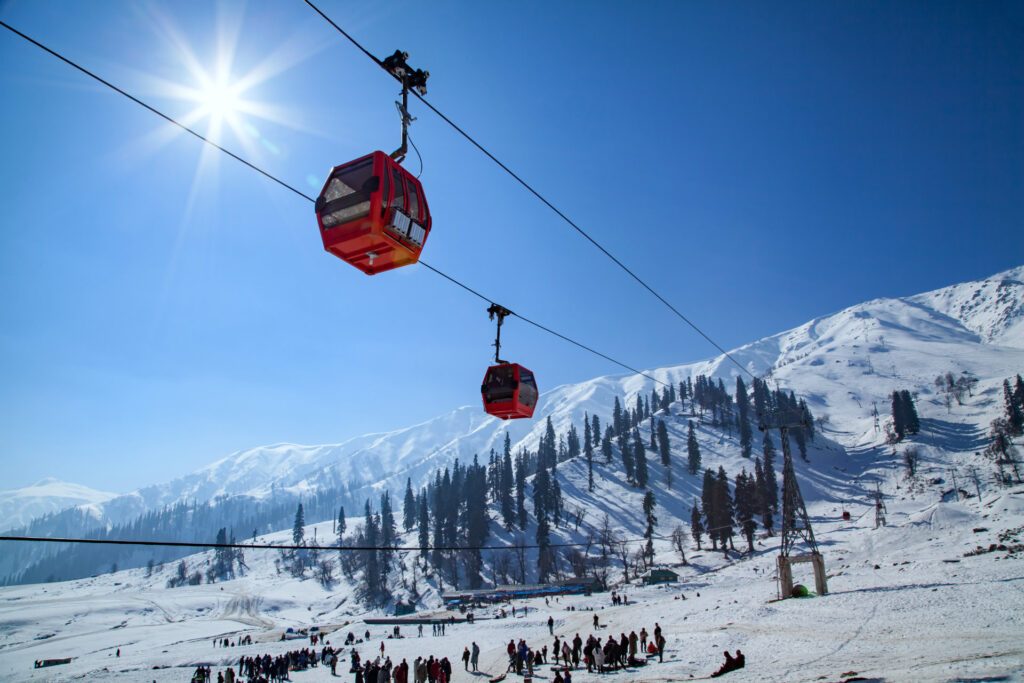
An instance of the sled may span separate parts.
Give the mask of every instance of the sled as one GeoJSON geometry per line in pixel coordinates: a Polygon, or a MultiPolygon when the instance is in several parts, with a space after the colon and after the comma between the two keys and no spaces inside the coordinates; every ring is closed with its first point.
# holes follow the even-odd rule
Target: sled
{"type": "Polygon", "coordinates": [[[507,674],[504,673],[500,675],[489,679],[489,683],[500,683],[500,682],[505,680],[507,674]]]}

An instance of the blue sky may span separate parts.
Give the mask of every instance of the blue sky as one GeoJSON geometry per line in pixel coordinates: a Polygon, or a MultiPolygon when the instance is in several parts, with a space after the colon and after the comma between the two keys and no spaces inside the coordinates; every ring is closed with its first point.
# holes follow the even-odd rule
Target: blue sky
{"type": "MultiPolygon", "coordinates": [[[[1024,11],[1019,3],[606,3],[346,3],[323,0],[323,8],[381,57],[400,47],[431,74],[429,98],[537,187],[728,349],[869,298],[910,294],[993,273],[1024,262],[1024,11]]],[[[0,236],[0,459],[7,488],[51,475],[118,492],[182,474],[234,450],[279,441],[318,443],[416,423],[460,405],[475,404],[494,333],[483,304],[418,266],[369,278],[323,252],[310,205],[4,31],[0,35],[0,169],[4,206],[0,236]]],[[[65,3],[38,0],[0,3],[0,18],[176,116],[191,116],[201,132],[216,124],[203,103],[179,97],[204,71],[231,84],[250,74],[236,126],[222,124],[218,140],[313,195],[330,166],[397,143],[396,85],[300,2],[65,3]]],[[[411,134],[424,156],[423,180],[435,221],[424,259],[511,308],[640,368],[710,357],[714,350],[421,105],[411,134]]],[[[533,368],[543,389],[620,370],[512,319],[504,330],[506,357],[533,368]]]]}

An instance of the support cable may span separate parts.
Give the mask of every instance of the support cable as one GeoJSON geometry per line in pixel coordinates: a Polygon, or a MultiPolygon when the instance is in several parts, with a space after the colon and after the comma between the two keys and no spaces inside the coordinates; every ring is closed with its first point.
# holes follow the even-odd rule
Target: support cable
{"type": "MultiPolygon", "coordinates": [[[[752,378],[757,378],[752,372],[736,360],[733,356],[619,259],[548,199],[498,158],[462,128],[416,91],[411,91],[415,97],[511,177],[620,268],[740,369],[752,378]]],[[[310,0],[302,0],[344,37],[381,68],[387,71],[382,62],[352,36],[342,28],[310,0]]],[[[387,72],[400,81],[395,75],[387,72]]]]}
{"type": "MultiPolygon", "coordinates": [[[[0,542],[33,542],[102,545],[195,548],[215,549],[220,548],[234,549],[265,550],[368,551],[441,551],[445,552],[468,551],[486,551],[536,549],[542,548],[539,544],[486,545],[472,546],[383,546],[361,545],[310,545],[255,543],[222,543],[210,542],[135,540],[20,536],[5,536],[0,536],[0,542]]],[[[545,548],[567,548],[593,546],[599,543],[595,540],[589,542],[555,543],[548,544],[545,548]]],[[[642,538],[616,539],[614,543],[632,543],[645,542],[649,539],[642,538]]],[[[654,536],[652,540],[672,540],[668,537],[654,536]]]]}
{"type": "MultiPolygon", "coordinates": [[[[0,19],[0,26],[6,29],[91,78],[190,134],[199,140],[222,152],[265,177],[311,203],[315,203],[315,199],[253,163],[216,143],[207,137],[101,77],[93,72],[18,30],[0,19]]],[[[667,387],[669,384],[556,331],[519,314],[512,314],[533,326],[632,372],[667,387]]],[[[493,300],[451,276],[421,260],[419,263],[431,271],[488,303],[495,304],[493,300]]]]}

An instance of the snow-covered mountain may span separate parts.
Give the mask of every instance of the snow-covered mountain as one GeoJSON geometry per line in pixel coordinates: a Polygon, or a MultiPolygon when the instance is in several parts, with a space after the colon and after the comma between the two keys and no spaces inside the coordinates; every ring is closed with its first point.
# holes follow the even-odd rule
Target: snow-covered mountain
{"type": "MultiPolygon", "coordinates": [[[[806,461],[796,458],[795,471],[828,570],[830,594],[826,599],[773,601],[778,536],[757,536],[752,552],[739,534],[730,553],[687,542],[685,566],[668,538],[677,525],[687,528],[702,479],[684,469],[688,425],[693,421],[704,468],[722,468],[731,479],[754,463],[744,456],[734,427],[713,424],[679,401],[654,414],[668,426],[673,476],[652,453],[646,489],[628,483],[618,458],[595,461],[592,491],[584,458],[567,459],[556,467],[565,515],[551,530],[553,543],[587,542],[603,525],[634,541],[645,531],[641,500],[649,489],[656,501],[655,563],[679,572],[677,585],[647,587],[626,581],[618,553],[608,578],[612,588],[630,595],[627,606],[609,606],[608,594],[529,600],[530,614],[502,619],[497,605],[481,610],[471,633],[459,624],[442,637],[391,639],[367,618],[385,614],[360,602],[359,577],[337,576],[326,585],[282,571],[278,550],[247,550],[245,576],[203,585],[168,588],[179,560],[71,581],[0,589],[0,680],[112,679],[181,680],[201,661],[220,669],[236,665],[239,656],[295,649],[294,632],[314,626],[334,640],[372,630],[372,644],[355,646],[365,655],[384,638],[389,657],[458,656],[471,637],[482,646],[481,669],[494,676],[504,670],[508,638],[525,637],[530,644],[592,632],[592,617],[600,620],[599,636],[660,624],[669,642],[664,661],[601,676],[613,681],[688,680],[715,670],[724,647],[747,652],[748,669],[729,675],[741,680],[817,681],[860,677],[864,680],[1019,680],[1024,671],[1020,632],[1024,595],[1018,561],[1024,554],[1024,487],[994,480],[994,462],[980,455],[988,422],[1002,412],[1002,380],[1024,371],[1019,268],[990,278],[912,297],[866,302],[737,349],[730,354],[747,368],[808,400],[818,428],[806,461]],[[889,396],[895,388],[914,392],[923,430],[896,447],[915,447],[920,458],[916,477],[907,476],[898,452],[884,441],[889,396]],[[950,403],[933,381],[947,372],[976,378],[971,395],[950,403]],[[888,523],[876,529],[871,494],[878,486],[886,502],[888,523]],[[35,660],[56,656],[73,658],[66,668],[34,671],[35,660]],[[210,647],[213,638],[236,641],[245,634],[255,641],[226,651],[210,647]]],[[[272,496],[271,487],[306,492],[347,477],[399,491],[407,475],[420,482],[437,466],[500,446],[507,428],[514,443],[534,448],[545,420],[502,424],[472,406],[396,432],[358,437],[331,446],[276,445],[235,453],[193,474],[119,499],[135,506],[220,495],[272,496]]],[[[550,417],[559,434],[589,411],[606,420],[613,400],[651,392],[649,379],[620,375],[559,387],[544,394],[537,415],[550,417]]],[[[454,617],[440,607],[438,575],[417,570],[414,553],[398,553],[389,586],[395,598],[412,599],[421,617],[454,617]]],[[[739,370],[724,357],[650,371],[661,380],[675,382],[698,373],[723,378],[729,387],[739,370]]],[[[504,529],[493,506],[488,545],[505,546],[535,538],[536,520],[531,513],[524,531],[504,529]]],[[[488,582],[517,565],[488,550],[484,557],[488,582]]],[[[206,571],[213,557],[210,551],[183,558],[189,571],[206,571]]],[[[306,538],[333,538],[332,521],[307,525],[306,538]]],[[[293,673],[296,681],[327,680],[324,668],[293,673]]],[[[286,544],[293,537],[290,527],[255,540],[286,544]]],[[[536,578],[536,551],[521,561],[526,581],[536,578]]],[[[416,546],[415,530],[398,539],[402,546],[416,546]]],[[[643,443],[650,439],[648,422],[637,426],[643,443]]]]}
{"type": "Polygon", "coordinates": [[[12,529],[23,526],[33,519],[72,507],[87,506],[96,507],[99,515],[99,506],[117,496],[117,494],[95,490],[81,485],[61,481],[54,478],[46,478],[23,488],[0,491],[0,530],[12,529]]]}
{"type": "MultiPolygon", "coordinates": [[[[837,442],[850,448],[878,441],[872,414],[874,403],[884,416],[884,401],[894,388],[908,388],[921,392],[923,401],[942,402],[929,388],[937,373],[969,373],[980,380],[978,389],[1024,370],[1024,267],[1018,267],[978,281],[963,283],[911,297],[871,300],[733,350],[730,355],[756,375],[766,376],[805,397],[837,442]]],[[[461,407],[426,422],[390,432],[358,436],[330,445],[277,444],[239,451],[185,476],[95,504],[106,522],[123,522],[145,511],[182,501],[202,501],[233,495],[264,497],[276,489],[300,493],[332,485],[402,488],[408,476],[417,487],[437,468],[456,459],[485,458],[492,447],[499,450],[507,430],[514,446],[535,447],[544,427],[544,419],[505,422],[485,415],[477,405],[461,407]]],[[[639,391],[649,395],[654,383],[638,375],[602,377],[552,389],[542,394],[536,414],[540,419],[550,415],[556,430],[563,431],[571,423],[581,424],[585,411],[606,418],[615,396],[631,401],[639,391]]],[[[724,379],[729,387],[740,370],[722,355],[708,360],[647,371],[652,376],[671,384],[700,373],[724,379]]]]}

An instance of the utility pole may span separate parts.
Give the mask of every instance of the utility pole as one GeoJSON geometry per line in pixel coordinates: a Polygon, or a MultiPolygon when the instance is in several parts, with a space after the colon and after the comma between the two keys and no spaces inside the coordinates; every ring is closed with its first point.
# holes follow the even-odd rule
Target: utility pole
{"type": "Polygon", "coordinates": [[[783,507],[781,529],[781,549],[777,561],[780,585],[780,597],[784,599],[792,596],[793,588],[792,564],[807,562],[811,563],[814,570],[816,592],[820,595],[825,595],[828,591],[823,558],[818,549],[805,505],[795,474],[789,439],[789,429],[794,428],[803,429],[807,428],[806,420],[802,419],[787,420],[783,418],[777,420],[777,424],[767,424],[762,421],[759,427],[762,431],[769,429],[779,429],[783,453],[783,507]],[[807,552],[797,555],[791,554],[794,548],[800,541],[806,545],[807,552]]]}
{"type": "Polygon", "coordinates": [[[879,485],[876,482],[876,487],[874,495],[875,503],[875,527],[876,529],[882,526],[886,526],[886,516],[885,518],[886,509],[880,489],[879,485]]]}

